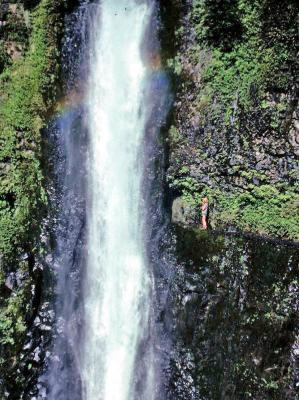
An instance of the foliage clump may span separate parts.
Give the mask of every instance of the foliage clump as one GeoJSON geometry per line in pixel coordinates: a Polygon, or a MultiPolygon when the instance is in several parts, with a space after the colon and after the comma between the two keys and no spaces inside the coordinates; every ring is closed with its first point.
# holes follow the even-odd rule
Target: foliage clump
{"type": "MultiPolygon", "coordinates": [[[[285,93],[291,89],[294,84],[294,72],[296,68],[296,26],[298,7],[295,1],[289,1],[275,2],[271,0],[255,1],[242,0],[215,2],[208,0],[195,0],[193,8],[193,21],[197,37],[196,42],[198,46],[206,47],[210,50],[212,55],[203,72],[203,83],[205,90],[211,92],[211,101],[217,98],[222,107],[227,118],[225,122],[229,122],[228,116],[232,114],[235,106],[248,110],[255,106],[257,102],[267,98],[267,94],[273,90],[276,92],[285,93]]],[[[198,51],[195,45],[194,52],[198,51]]],[[[273,109],[273,114],[277,110],[273,109]]]]}

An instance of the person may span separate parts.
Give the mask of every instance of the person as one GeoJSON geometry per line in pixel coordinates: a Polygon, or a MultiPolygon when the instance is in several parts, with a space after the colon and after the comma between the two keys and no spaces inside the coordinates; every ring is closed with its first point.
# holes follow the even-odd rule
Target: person
{"type": "Polygon", "coordinates": [[[209,202],[207,197],[204,197],[202,200],[201,210],[202,214],[202,223],[203,229],[207,230],[208,226],[207,222],[208,210],[209,202]]]}

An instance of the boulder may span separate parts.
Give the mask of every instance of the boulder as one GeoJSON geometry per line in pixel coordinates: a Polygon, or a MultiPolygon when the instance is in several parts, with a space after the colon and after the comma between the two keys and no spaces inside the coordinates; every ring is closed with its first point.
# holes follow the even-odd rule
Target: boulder
{"type": "Polygon", "coordinates": [[[189,203],[182,197],[178,197],[176,198],[175,198],[172,204],[172,222],[175,223],[185,225],[191,224],[195,222],[196,216],[196,207],[193,205],[189,203]]]}

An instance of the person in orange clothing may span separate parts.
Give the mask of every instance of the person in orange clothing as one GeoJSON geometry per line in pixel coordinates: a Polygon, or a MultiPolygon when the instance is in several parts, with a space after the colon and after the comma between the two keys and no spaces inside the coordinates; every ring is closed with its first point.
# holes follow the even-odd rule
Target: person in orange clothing
{"type": "Polygon", "coordinates": [[[202,223],[203,229],[207,230],[208,226],[207,220],[208,214],[209,201],[207,197],[204,197],[202,200],[201,210],[202,216],[202,223]]]}

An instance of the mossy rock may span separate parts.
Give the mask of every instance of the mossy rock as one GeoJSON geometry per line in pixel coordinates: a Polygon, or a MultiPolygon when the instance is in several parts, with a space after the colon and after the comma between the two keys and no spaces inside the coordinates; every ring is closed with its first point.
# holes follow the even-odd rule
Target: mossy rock
{"type": "MultiPolygon", "coordinates": [[[[42,0],[32,8],[30,18],[31,24],[29,41],[25,54],[10,65],[5,61],[4,69],[0,75],[0,173],[1,177],[0,188],[0,220],[1,290],[5,289],[3,284],[8,274],[14,273],[23,275],[19,285],[12,290],[8,297],[3,296],[0,306],[0,331],[1,343],[0,376],[15,385],[16,394],[18,389],[16,379],[17,360],[33,315],[32,302],[36,277],[33,269],[37,252],[42,219],[46,214],[47,197],[43,185],[44,179],[41,164],[41,129],[46,126],[56,100],[59,75],[59,48],[63,25],[64,0],[42,0]]],[[[1,384],[0,399],[6,386],[1,384]]]]}

